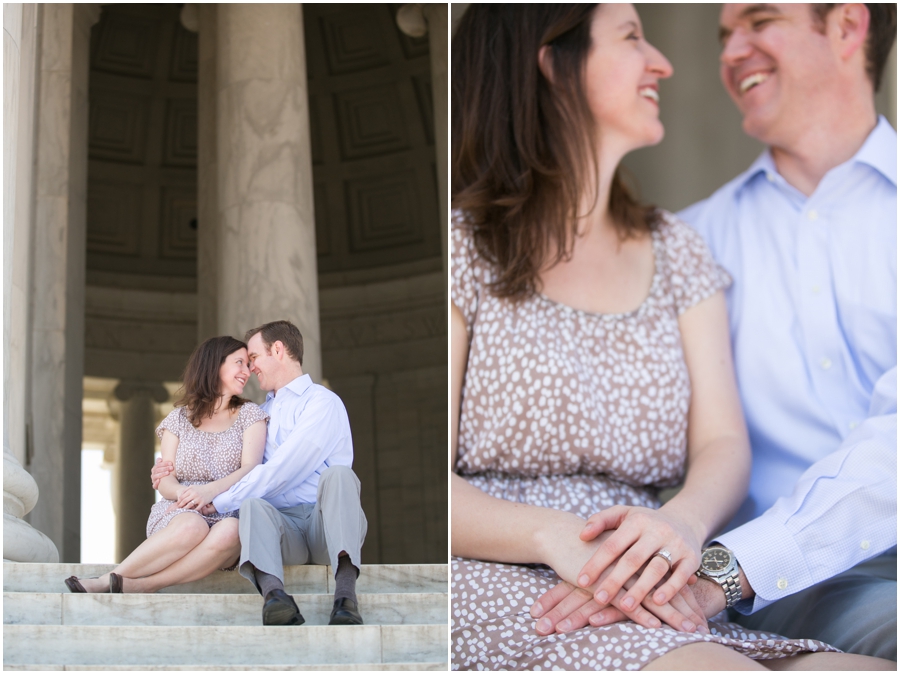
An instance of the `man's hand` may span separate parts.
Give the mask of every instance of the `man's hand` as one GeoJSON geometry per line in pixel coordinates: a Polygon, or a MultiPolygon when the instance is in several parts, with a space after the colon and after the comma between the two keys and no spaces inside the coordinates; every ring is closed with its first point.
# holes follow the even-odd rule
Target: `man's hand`
{"type": "Polygon", "coordinates": [[[173,462],[169,461],[164,462],[161,458],[157,458],[156,462],[151,471],[151,478],[153,489],[158,490],[160,481],[165,477],[174,472],[174,466],[173,462]]]}

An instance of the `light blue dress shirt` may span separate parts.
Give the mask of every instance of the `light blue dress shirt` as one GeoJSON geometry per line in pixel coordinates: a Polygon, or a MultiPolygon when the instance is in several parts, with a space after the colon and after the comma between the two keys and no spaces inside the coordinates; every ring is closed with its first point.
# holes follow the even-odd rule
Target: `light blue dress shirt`
{"type": "Polygon", "coordinates": [[[352,467],[353,455],[351,432],[346,410],[340,398],[324,387],[313,383],[308,374],[295,379],[276,393],[269,392],[262,409],[270,415],[263,461],[229,489],[214,498],[213,502],[218,512],[227,512],[239,509],[241,503],[247,498],[261,498],[282,509],[316,501],[319,477],[326,468],[336,465],[352,467]]]}
{"type": "Polygon", "coordinates": [[[757,596],[736,605],[746,614],[835,575],[896,545],[897,272],[897,134],[883,117],[854,157],[828,172],[808,198],[780,177],[769,150],[763,153],[749,169],[708,198],[678,214],[698,230],[735,283],[726,291],[737,379],[754,457],[749,496],[730,526],[743,525],[716,539],[733,550],[757,596]]]}

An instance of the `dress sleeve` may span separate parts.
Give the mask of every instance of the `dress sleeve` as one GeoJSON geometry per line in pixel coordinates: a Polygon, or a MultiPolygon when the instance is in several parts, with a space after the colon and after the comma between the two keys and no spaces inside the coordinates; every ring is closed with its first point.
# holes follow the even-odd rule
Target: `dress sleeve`
{"type": "Polygon", "coordinates": [[[462,215],[457,212],[451,217],[451,249],[450,253],[451,277],[451,300],[463,314],[470,338],[481,297],[487,281],[485,277],[486,266],[477,256],[471,229],[465,225],[462,215]]]}
{"type": "Polygon", "coordinates": [[[156,429],[156,434],[158,438],[162,439],[164,429],[167,430],[180,439],[183,427],[183,424],[187,422],[186,418],[183,413],[183,408],[177,407],[166,416],[156,429]]]}
{"type": "Polygon", "coordinates": [[[665,246],[668,269],[668,279],[677,314],[681,315],[684,311],[721,290],[728,288],[732,283],[732,279],[726,270],[716,263],[701,236],[688,225],[673,215],[664,211],[661,232],[665,246]]]}
{"type": "Polygon", "coordinates": [[[241,409],[241,413],[239,417],[242,432],[258,421],[263,420],[268,420],[269,416],[261,407],[252,402],[248,402],[243,405],[241,409]]]}

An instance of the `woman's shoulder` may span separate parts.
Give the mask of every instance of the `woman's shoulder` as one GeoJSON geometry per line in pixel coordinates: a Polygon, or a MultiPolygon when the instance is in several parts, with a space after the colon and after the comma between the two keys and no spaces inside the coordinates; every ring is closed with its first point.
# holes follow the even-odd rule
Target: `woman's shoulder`
{"type": "Polygon", "coordinates": [[[175,435],[179,437],[186,426],[192,426],[187,418],[186,407],[176,407],[166,415],[156,430],[158,437],[162,438],[163,431],[167,430],[175,435]]]}
{"type": "Polygon", "coordinates": [[[244,423],[244,428],[260,420],[267,420],[271,416],[258,405],[252,401],[248,401],[243,403],[239,411],[239,417],[244,423]]]}

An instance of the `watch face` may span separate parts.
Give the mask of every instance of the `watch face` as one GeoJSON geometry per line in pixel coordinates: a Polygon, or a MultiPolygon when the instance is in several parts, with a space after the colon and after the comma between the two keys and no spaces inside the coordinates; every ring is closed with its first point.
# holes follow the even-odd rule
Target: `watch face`
{"type": "Polygon", "coordinates": [[[703,568],[709,571],[720,571],[724,569],[729,565],[731,558],[730,554],[724,548],[710,548],[703,553],[701,560],[701,564],[703,568]]]}

